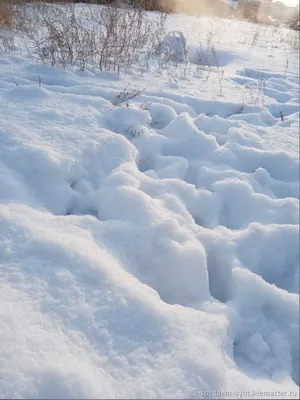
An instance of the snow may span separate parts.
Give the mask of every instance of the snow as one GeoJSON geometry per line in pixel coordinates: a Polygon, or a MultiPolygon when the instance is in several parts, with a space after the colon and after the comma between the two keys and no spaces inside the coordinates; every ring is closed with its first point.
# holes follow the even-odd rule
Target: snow
{"type": "Polygon", "coordinates": [[[162,45],[163,49],[162,50],[164,54],[165,52],[165,57],[174,61],[179,62],[185,62],[186,60],[186,46],[187,46],[184,34],[182,32],[178,32],[174,31],[176,32],[170,32],[163,37],[162,45]]]}
{"type": "MultiPolygon", "coordinates": [[[[178,67],[164,71],[132,69],[125,74],[101,73],[91,68],[81,71],[75,66],[61,70],[38,64],[19,53],[0,56],[0,341],[0,397],[5,398],[203,398],[210,398],[209,393],[227,393],[223,397],[249,398],[249,393],[264,392],[265,398],[274,398],[274,393],[282,392],[280,398],[299,398],[299,119],[298,53],[284,48],[272,48],[272,29],[267,28],[257,44],[250,43],[255,26],[244,22],[213,19],[216,32],[230,22],[231,29],[214,41],[222,70],[197,69],[197,62],[191,60],[188,75],[178,67]],[[114,108],[112,101],[129,84],[133,89],[146,91],[126,104],[114,108]],[[248,41],[238,43],[242,34],[248,41]]],[[[169,18],[169,32],[184,31],[190,56],[195,53],[197,38],[190,33],[197,23],[201,34],[211,23],[210,19],[174,15],[169,18]]],[[[170,34],[166,40],[170,43],[179,35],[170,34]]]]}

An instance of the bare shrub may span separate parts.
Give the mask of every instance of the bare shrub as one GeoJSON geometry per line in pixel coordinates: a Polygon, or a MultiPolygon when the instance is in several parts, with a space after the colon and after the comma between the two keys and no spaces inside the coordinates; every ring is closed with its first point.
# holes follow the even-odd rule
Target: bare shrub
{"type": "Polygon", "coordinates": [[[135,6],[141,7],[148,11],[159,11],[169,13],[176,10],[177,0],[130,0],[130,4],[131,3],[135,6]]]}
{"type": "Polygon", "coordinates": [[[18,17],[21,22],[17,24],[18,30],[23,36],[28,52],[42,62],[54,66],[78,65],[83,71],[88,63],[104,71],[113,71],[120,72],[139,62],[146,65],[164,29],[165,14],[159,13],[156,17],[150,19],[144,8],[138,4],[131,8],[119,0],[115,0],[104,6],[93,4],[87,5],[78,9],[72,1],[66,4],[46,3],[26,3],[19,7],[18,17]]]}
{"type": "Polygon", "coordinates": [[[129,101],[141,95],[145,90],[145,88],[141,90],[128,90],[129,88],[129,83],[126,88],[118,94],[112,103],[115,106],[119,106],[122,104],[126,103],[128,107],[128,105],[129,101]]]}
{"type": "Polygon", "coordinates": [[[261,29],[262,31],[261,25],[257,25],[257,27],[253,35],[251,43],[251,46],[256,46],[261,35],[261,29]]]}
{"type": "Polygon", "coordinates": [[[290,29],[286,35],[285,36],[285,41],[289,48],[294,51],[299,51],[300,49],[300,32],[295,30],[290,29]]]}
{"type": "Polygon", "coordinates": [[[4,28],[5,29],[0,29],[0,53],[4,53],[10,51],[12,51],[14,48],[14,35],[12,30],[4,28]]]}
{"type": "Polygon", "coordinates": [[[166,13],[159,12],[150,18],[145,9],[151,8],[150,0],[131,0],[132,5],[128,7],[128,2],[119,0],[96,1],[106,5],[92,4],[96,2],[89,0],[84,7],[77,8],[74,0],[59,2],[52,0],[34,0],[30,1],[22,0],[0,0],[0,51],[4,52],[12,49],[15,35],[22,36],[22,42],[28,53],[39,61],[52,66],[65,67],[69,65],[78,65],[83,71],[88,63],[102,71],[115,71],[119,73],[134,64],[138,64],[143,67],[148,67],[150,59],[153,55],[163,34],[166,17],[166,13]]]}
{"type": "Polygon", "coordinates": [[[0,1],[0,28],[11,28],[13,23],[13,8],[11,3],[7,1],[1,0],[0,1]]]}
{"type": "Polygon", "coordinates": [[[195,58],[193,61],[197,66],[197,72],[207,72],[206,79],[205,79],[207,83],[212,72],[217,73],[220,91],[220,95],[223,95],[223,86],[224,70],[221,66],[218,53],[215,47],[215,41],[213,31],[213,25],[211,30],[207,33],[205,43],[199,42],[195,58]]]}
{"type": "Polygon", "coordinates": [[[21,20],[18,16],[18,4],[17,0],[0,0],[0,53],[6,52],[14,50],[15,39],[15,35],[17,27],[17,21],[21,20]]]}

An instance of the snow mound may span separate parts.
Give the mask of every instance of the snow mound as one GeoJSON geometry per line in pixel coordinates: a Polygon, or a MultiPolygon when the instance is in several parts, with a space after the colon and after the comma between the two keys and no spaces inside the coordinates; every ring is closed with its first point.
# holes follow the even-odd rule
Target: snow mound
{"type": "Polygon", "coordinates": [[[162,56],[168,60],[178,62],[185,62],[187,59],[187,48],[186,39],[184,35],[181,31],[174,31],[168,33],[164,38],[160,46],[160,51],[162,56]]]}

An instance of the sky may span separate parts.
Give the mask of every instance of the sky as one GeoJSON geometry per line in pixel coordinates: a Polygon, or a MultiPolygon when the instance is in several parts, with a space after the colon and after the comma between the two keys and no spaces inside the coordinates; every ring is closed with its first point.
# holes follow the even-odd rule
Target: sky
{"type": "Polygon", "coordinates": [[[299,2],[299,0],[281,0],[282,2],[290,6],[296,6],[299,2]]]}
{"type": "Polygon", "coordinates": [[[289,6],[297,6],[295,5],[299,4],[299,0],[277,0],[280,1],[283,3],[284,3],[289,6]]]}

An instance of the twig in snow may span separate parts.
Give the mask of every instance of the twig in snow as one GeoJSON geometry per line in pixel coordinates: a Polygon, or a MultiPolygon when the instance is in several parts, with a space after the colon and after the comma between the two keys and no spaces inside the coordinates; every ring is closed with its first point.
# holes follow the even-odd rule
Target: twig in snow
{"type": "Polygon", "coordinates": [[[136,97],[140,95],[144,92],[146,88],[145,88],[141,90],[134,90],[132,91],[128,90],[129,86],[129,84],[128,84],[125,89],[118,94],[112,103],[114,106],[118,106],[126,102],[126,103],[136,97]]]}

